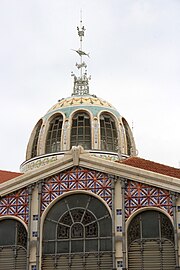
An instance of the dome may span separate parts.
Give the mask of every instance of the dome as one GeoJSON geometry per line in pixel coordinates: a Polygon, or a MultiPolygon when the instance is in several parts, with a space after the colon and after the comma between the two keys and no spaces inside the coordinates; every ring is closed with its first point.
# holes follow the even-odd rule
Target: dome
{"type": "Polygon", "coordinates": [[[71,97],[63,98],[50,108],[46,114],[38,121],[33,130],[28,143],[26,154],[26,161],[22,164],[20,169],[23,172],[37,168],[55,161],[63,157],[67,151],[70,151],[72,147],[80,145],[88,152],[93,155],[108,159],[115,159],[125,158],[131,155],[136,155],[136,148],[131,130],[127,122],[110,103],[94,95],[89,94],[89,80],[92,78],[87,76],[87,66],[82,57],[90,56],[82,48],[82,39],[84,36],[85,27],[81,27],[81,31],[78,30],[78,34],[80,38],[80,49],[74,51],[80,56],[80,64],[76,63],[76,66],[79,71],[79,77],[72,73],[74,80],[73,92],[71,97]]]}
{"type": "Polygon", "coordinates": [[[80,145],[87,151],[93,155],[99,156],[103,158],[114,159],[125,158],[131,155],[136,155],[136,148],[131,130],[125,118],[121,116],[117,110],[108,102],[93,95],[80,95],[60,99],[55,105],[51,107],[45,115],[38,121],[33,130],[28,143],[26,155],[26,161],[21,166],[21,171],[26,171],[34,169],[54,161],[60,158],[74,146],[80,145]]]}

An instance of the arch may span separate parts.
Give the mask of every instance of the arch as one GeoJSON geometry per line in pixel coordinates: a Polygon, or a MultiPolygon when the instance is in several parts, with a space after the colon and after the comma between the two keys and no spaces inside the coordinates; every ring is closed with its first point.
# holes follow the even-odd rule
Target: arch
{"type": "Polygon", "coordinates": [[[34,136],[32,145],[31,154],[31,158],[35,157],[39,154],[37,152],[38,146],[38,144],[39,136],[42,124],[42,119],[40,119],[36,125],[35,128],[34,132],[34,136]]]}
{"type": "Polygon", "coordinates": [[[72,194],[73,193],[64,197],[53,205],[48,212],[45,218],[43,226],[42,243],[42,269],[46,269],[47,265],[51,268],[56,263],[58,270],[68,269],[69,265],[73,265],[78,269],[88,269],[90,263],[91,265],[91,269],[112,269],[112,220],[109,212],[106,206],[97,198],[86,193],[80,193],[72,194]]]}
{"type": "Polygon", "coordinates": [[[23,223],[16,219],[12,218],[2,218],[4,219],[0,219],[0,263],[1,269],[17,269],[22,270],[26,269],[27,247],[27,232],[25,227],[23,223]],[[13,268],[15,264],[16,268],[13,268]]]}
{"type": "Polygon", "coordinates": [[[45,153],[52,153],[61,151],[61,138],[63,122],[63,118],[62,114],[56,114],[52,117],[50,118],[49,125],[47,132],[45,146],[45,153]]]}
{"type": "Polygon", "coordinates": [[[118,151],[118,135],[116,123],[115,118],[108,112],[102,112],[99,117],[100,121],[100,134],[101,150],[111,151],[116,152],[118,151]]]}
{"type": "Polygon", "coordinates": [[[76,111],[72,116],[71,132],[70,147],[71,148],[73,147],[71,146],[76,146],[80,145],[85,149],[90,149],[92,148],[91,139],[91,119],[89,113],[83,110],[79,110],[81,111],[76,111]]]}
{"type": "Polygon", "coordinates": [[[131,140],[132,136],[131,131],[129,126],[125,118],[122,118],[122,121],[124,129],[125,136],[127,148],[127,155],[130,155],[128,156],[132,155],[133,151],[133,147],[132,138],[131,140]]]}
{"type": "Polygon", "coordinates": [[[157,211],[157,209],[151,209],[142,211],[133,217],[129,224],[127,231],[128,261],[128,269],[131,270],[139,269],[146,270],[150,269],[165,270],[171,270],[175,269],[176,262],[175,261],[174,233],[173,225],[169,217],[161,211],[157,211]]]}

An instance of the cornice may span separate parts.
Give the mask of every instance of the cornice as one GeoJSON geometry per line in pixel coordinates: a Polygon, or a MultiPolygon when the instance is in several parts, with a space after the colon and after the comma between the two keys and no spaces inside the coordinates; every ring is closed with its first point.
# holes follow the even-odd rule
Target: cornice
{"type": "Polygon", "coordinates": [[[60,160],[55,161],[55,162],[45,166],[12,179],[0,185],[0,195],[1,197],[20,189],[38,182],[53,175],[77,165],[93,170],[101,171],[102,172],[120,177],[149,185],[154,186],[165,189],[180,193],[180,179],[167,176],[157,173],[134,167],[120,163],[103,159],[98,157],[91,156],[89,153],[81,151],[81,149],[76,148],[75,151],[70,151],[60,160]]]}

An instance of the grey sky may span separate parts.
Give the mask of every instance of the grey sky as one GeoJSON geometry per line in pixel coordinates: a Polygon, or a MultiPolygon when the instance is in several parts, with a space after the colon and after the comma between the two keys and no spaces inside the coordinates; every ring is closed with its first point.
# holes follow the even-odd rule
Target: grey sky
{"type": "Polygon", "coordinates": [[[72,70],[76,72],[75,64],[78,59],[77,54],[70,49],[79,49],[79,43],[76,28],[79,23],[81,8],[83,11],[83,20],[86,29],[84,47],[90,54],[90,59],[86,59],[88,64],[88,70],[92,77],[90,85],[90,92],[111,102],[127,120],[131,126],[132,120],[134,124],[134,135],[140,158],[141,157],[172,166],[178,167],[180,160],[180,142],[179,138],[180,130],[179,120],[180,112],[180,0],[173,0],[75,0],[0,0],[0,88],[1,94],[0,105],[1,121],[0,144],[1,157],[0,162],[0,169],[18,171],[20,165],[25,159],[26,146],[31,132],[36,123],[59,98],[71,96],[73,83],[70,75],[72,70]]]}

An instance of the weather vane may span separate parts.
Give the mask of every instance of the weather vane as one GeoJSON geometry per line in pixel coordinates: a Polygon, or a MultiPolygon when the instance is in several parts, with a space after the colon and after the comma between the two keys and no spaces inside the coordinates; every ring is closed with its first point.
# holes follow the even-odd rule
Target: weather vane
{"type": "Polygon", "coordinates": [[[89,94],[89,80],[91,79],[90,75],[88,78],[86,67],[87,69],[87,64],[83,61],[83,57],[86,56],[90,57],[89,56],[89,53],[86,53],[83,49],[82,43],[83,41],[84,34],[86,29],[85,28],[82,24],[82,13],[81,15],[80,26],[77,27],[78,35],[80,39],[80,48],[77,50],[72,50],[75,51],[80,57],[80,63],[76,63],[76,66],[80,72],[80,74],[78,78],[73,72],[71,74],[74,78],[74,84],[73,91],[72,95],[85,95],[89,94]]]}

